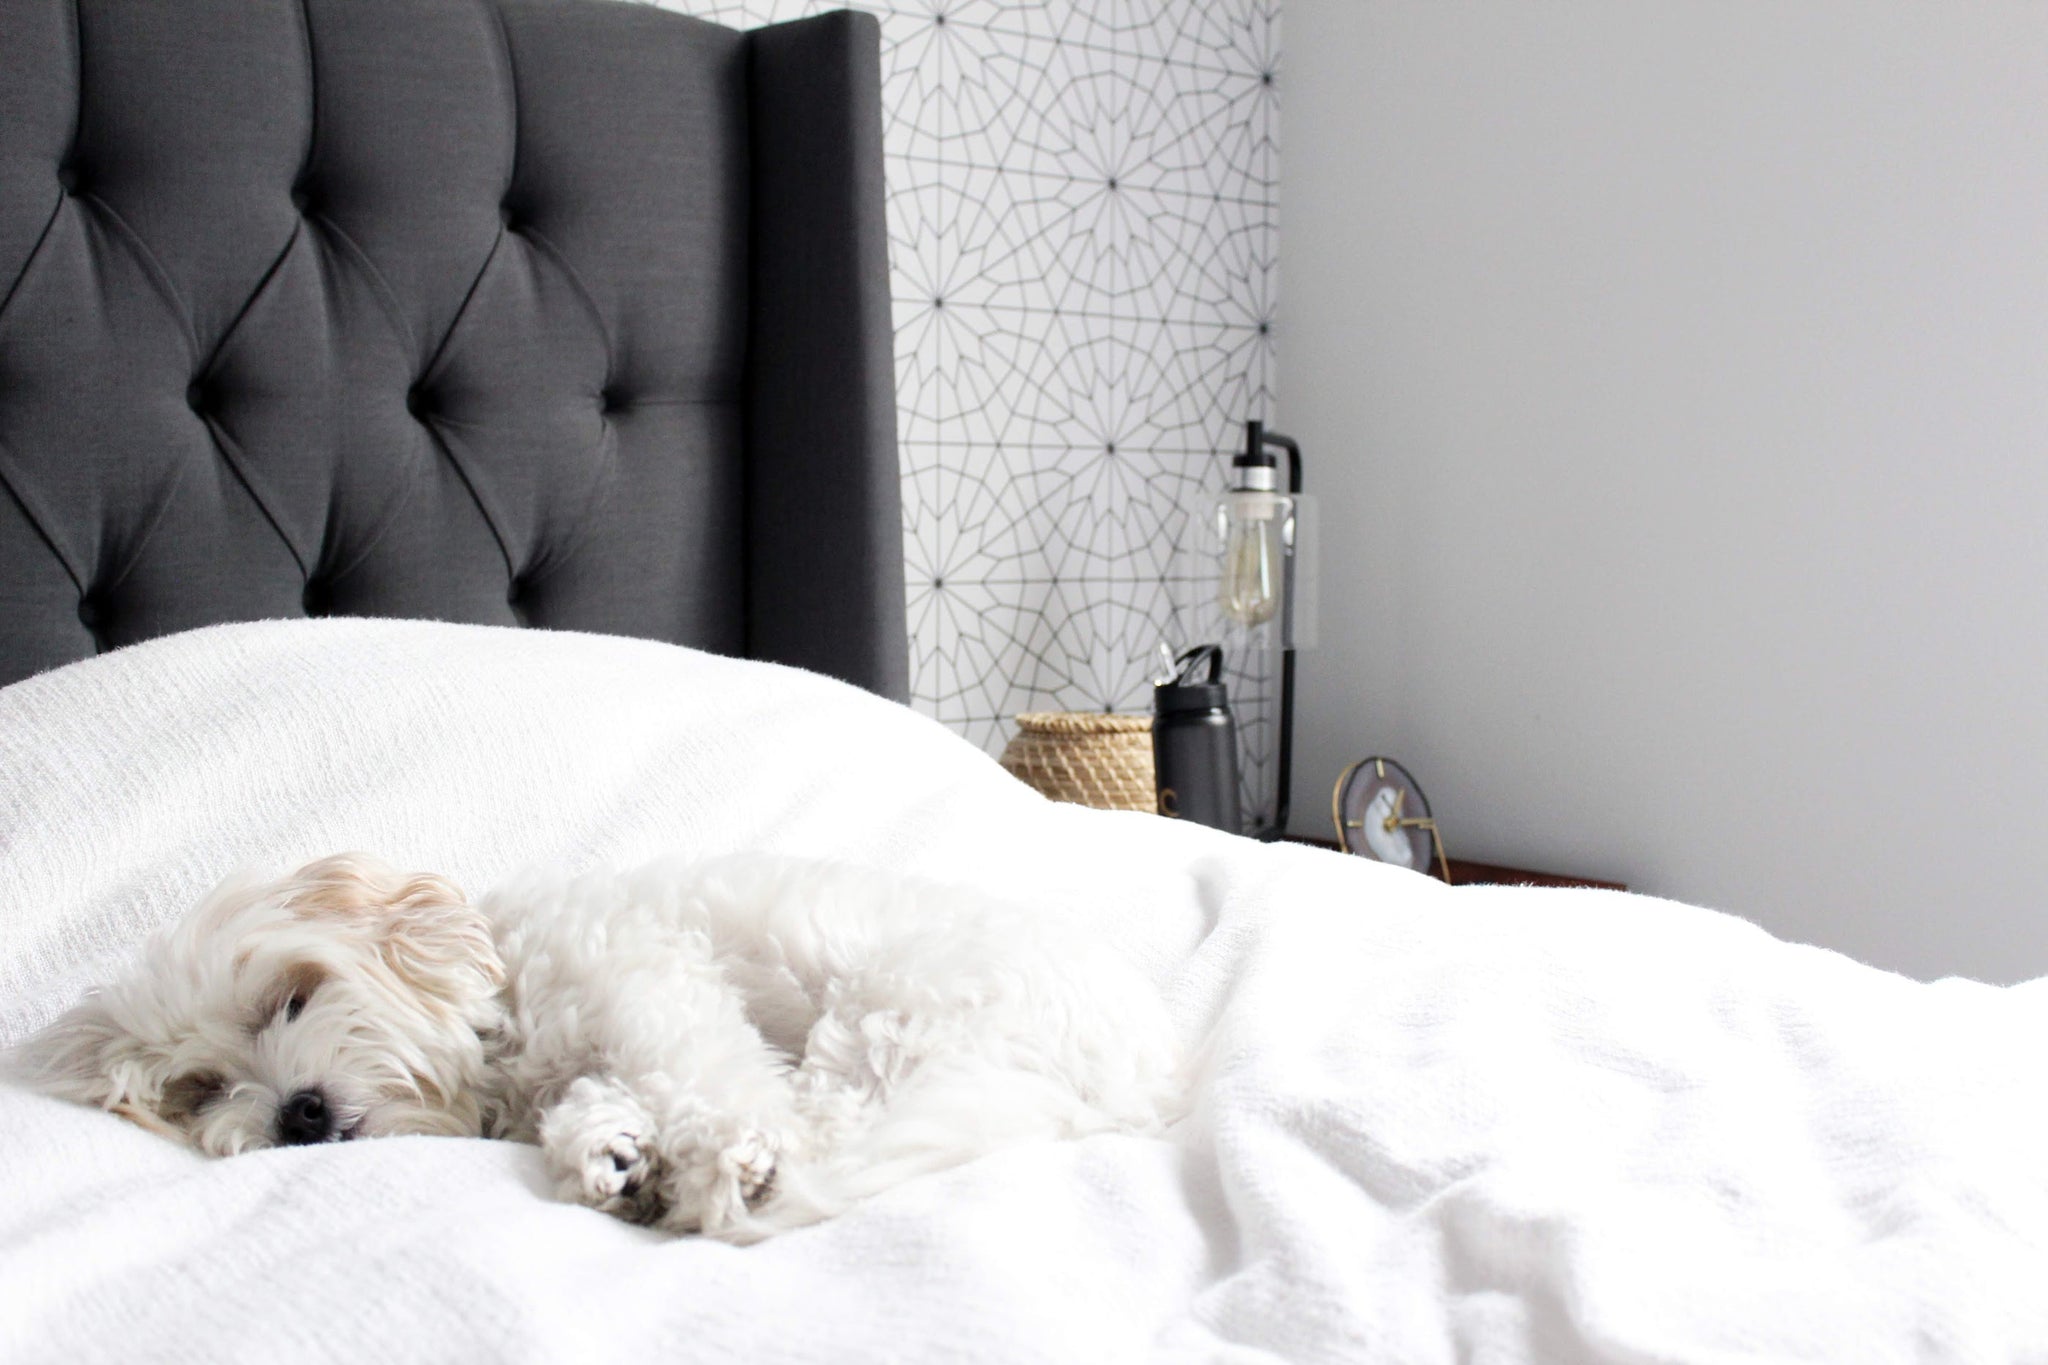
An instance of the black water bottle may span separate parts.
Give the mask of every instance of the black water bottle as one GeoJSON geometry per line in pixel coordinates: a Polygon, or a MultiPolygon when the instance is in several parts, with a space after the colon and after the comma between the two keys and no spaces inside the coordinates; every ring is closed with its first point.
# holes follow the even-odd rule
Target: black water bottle
{"type": "Polygon", "coordinates": [[[1175,677],[1155,686],[1153,741],[1160,814],[1236,833],[1242,832],[1237,745],[1234,722],[1228,705],[1226,685],[1221,681],[1222,649],[1214,644],[1194,647],[1178,656],[1175,677]],[[1194,675],[1206,662],[1207,680],[1196,681],[1194,675]]]}

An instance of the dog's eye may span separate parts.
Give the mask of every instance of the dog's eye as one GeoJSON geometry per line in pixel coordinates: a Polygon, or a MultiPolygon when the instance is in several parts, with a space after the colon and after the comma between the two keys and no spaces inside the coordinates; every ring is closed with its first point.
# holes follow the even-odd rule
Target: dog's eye
{"type": "Polygon", "coordinates": [[[288,969],[272,986],[250,1026],[252,1032],[260,1032],[263,1028],[279,1022],[289,1023],[298,1019],[311,999],[327,979],[327,972],[321,967],[311,964],[298,964],[288,969]]]}
{"type": "Polygon", "coordinates": [[[163,1107],[169,1117],[188,1117],[196,1114],[220,1098],[228,1088],[225,1078],[214,1072],[194,1072],[175,1078],[167,1084],[164,1091],[163,1107]]]}

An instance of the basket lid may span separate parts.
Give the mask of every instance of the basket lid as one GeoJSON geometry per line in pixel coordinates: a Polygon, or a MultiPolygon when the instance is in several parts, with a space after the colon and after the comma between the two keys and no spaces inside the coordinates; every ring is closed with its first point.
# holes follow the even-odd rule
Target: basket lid
{"type": "Polygon", "coordinates": [[[1061,712],[1057,713],[1023,713],[1015,717],[1020,730],[1051,734],[1125,734],[1149,731],[1152,723],[1150,716],[1099,712],[1061,712]]]}

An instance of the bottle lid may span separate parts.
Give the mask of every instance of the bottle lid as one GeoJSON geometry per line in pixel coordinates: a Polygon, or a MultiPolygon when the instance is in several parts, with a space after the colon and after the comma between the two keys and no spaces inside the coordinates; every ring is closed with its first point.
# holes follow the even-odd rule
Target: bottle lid
{"type": "Polygon", "coordinates": [[[1226,684],[1220,682],[1210,683],[1205,682],[1188,684],[1172,683],[1155,686],[1155,714],[1160,715],[1191,711],[1225,710],[1228,706],[1226,684]]]}
{"type": "Polygon", "coordinates": [[[1177,673],[1172,680],[1155,684],[1155,713],[1161,715],[1173,712],[1227,709],[1227,687],[1221,678],[1223,657],[1220,645],[1206,643],[1184,651],[1175,661],[1177,673]],[[1206,663],[1207,678],[1199,680],[1194,675],[1206,663]]]}

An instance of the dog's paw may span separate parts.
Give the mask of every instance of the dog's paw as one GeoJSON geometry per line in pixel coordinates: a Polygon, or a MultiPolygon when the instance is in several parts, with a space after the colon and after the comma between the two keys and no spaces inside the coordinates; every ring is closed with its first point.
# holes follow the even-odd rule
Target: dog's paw
{"type": "Polygon", "coordinates": [[[637,1131],[593,1135],[578,1154],[552,1153],[558,1192],[569,1200],[638,1224],[656,1221],[661,1216],[658,1157],[637,1131]]]}
{"type": "Polygon", "coordinates": [[[579,1081],[568,1098],[545,1117],[540,1135],[543,1151],[560,1197],[635,1223],[655,1222],[661,1215],[659,1155],[643,1113],[628,1098],[596,1082],[579,1081]]]}
{"type": "Polygon", "coordinates": [[[728,1235],[743,1222],[748,1211],[772,1194],[779,1162],[788,1144],[776,1134],[764,1129],[742,1128],[681,1151],[664,1151],[660,1194],[665,1207],[660,1225],[676,1232],[728,1235]]]}
{"type": "Polygon", "coordinates": [[[601,1151],[593,1154],[583,1175],[583,1187],[586,1193],[597,1197],[597,1205],[611,1211],[614,1205],[632,1202],[649,1184],[656,1168],[653,1153],[641,1145],[640,1134],[621,1133],[614,1136],[601,1151]]]}
{"type": "Polygon", "coordinates": [[[743,1204],[749,1208],[757,1204],[772,1190],[779,1156],[779,1147],[763,1133],[747,1132],[735,1144],[722,1150],[717,1157],[720,1171],[735,1182],[743,1204]]]}

